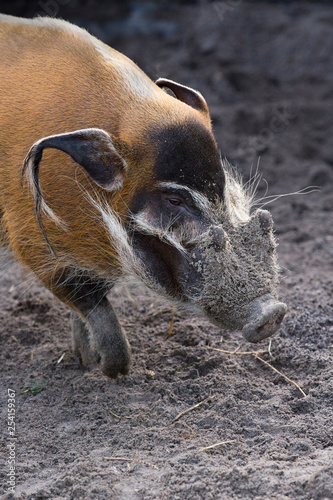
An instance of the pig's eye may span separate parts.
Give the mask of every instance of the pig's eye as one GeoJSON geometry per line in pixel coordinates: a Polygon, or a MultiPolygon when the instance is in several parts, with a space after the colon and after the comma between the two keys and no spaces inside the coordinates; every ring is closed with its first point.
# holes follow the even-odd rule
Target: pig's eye
{"type": "Polygon", "coordinates": [[[183,194],[184,193],[172,192],[162,192],[162,197],[164,205],[165,208],[171,210],[172,212],[179,211],[188,211],[189,207],[188,199],[187,193],[183,194]]]}
{"type": "Polygon", "coordinates": [[[176,197],[168,197],[167,200],[172,206],[179,206],[183,205],[183,201],[180,198],[176,197]]]}

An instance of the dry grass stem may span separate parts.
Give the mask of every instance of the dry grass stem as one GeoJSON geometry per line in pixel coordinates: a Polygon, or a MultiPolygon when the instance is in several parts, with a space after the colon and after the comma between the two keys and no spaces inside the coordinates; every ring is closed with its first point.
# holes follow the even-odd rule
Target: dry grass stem
{"type": "Polygon", "coordinates": [[[205,347],[209,349],[227,354],[238,355],[251,355],[267,353],[268,352],[267,350],[249,351],[240,351],[236,350],[232,351],[219,349],[217,348],[213,348],[209,346],[207,346],[205,347]]]}
{"type": "Polygon", "coordinates": [[[273,355],[271,351],[272,339],[269,339],[268,352],[269,355],[272,360],[275,361],[275,357],[273,355]]]}
{"type": "Polygon", "coordinates": [[[178,423],[183,425],[187,427],[191,432],[193,436],[194,437],[195,437],[196,439],[197,435],[195,432],[186,422],[182,421],[178,421],[176,422],[175,423],[175,424],[178,423]]]}
{"type": "Polygon", "coordinates": [[[181,424],[185,426],[190,430],[194,438],[198,437],[194,430],[189,426],[186,422],[178,420],[178,421],[173,422],[172,424],[166,427],[167,428],[169,428],[175,426],[177,424],[181,424]]]}
{"type": "Polygon", "coordinates": [[[256,354],[253,354],[253,358],[254,357],[262,362],[269,367],[274,371],[281,376],[287,381],[294,385],[301,393],[305,398],[306,396],[306,394],[297,383],[292,380],[278,370],[269,363],[268,362],[264,360],[256,354]]]}
{"type": "Polygon", "coordinates": [[[119,419],[135,419],[141,416],[142,415],[141,413],[137,415],[133,416],[120,416],[116,414],[109,409],[107,407],[107,411],[113,416],[119,419]]]}
{"type": "Polygon", "coordinates": [[[134,469],[135,462],[137,461],[138,456],[137,452],[131,462],[127,462],[127,467],[129,472],[132,472],[134,469]]]}
{"type": "Polygon", "coordinates": [[[57,361],[57,364],[60,364],[63,359],[64,359],[65,353],[64,351],[61,356],[57,361]]]}
{"type": "Polygon", "coordinates": [[[287,381],[294,385],[301,393],[305,398],[306,394],[297,383],[292,380],[278,370],[269,363],[260,357],[259,354],[263,354],[268,353],[274,361],[274,358],[270,350],[271,346],[269,345],[269,350],[247,351],[231,351],[214,348],[207,346],[205,346],[209,349],[227,354],[234,355],[250,355],[256,359],[257,359],[269,367],[275,372],[282,377],[287,381]]]}
{"type": "Polygon", "coordinates": [[[216,443],[215,444],[202,448],[200,448],[199,451],[204,451],[216,448],[216,447],[227,444],[236,442],[236,440],[227,440],[222,442],[216,443]]]}
{"type": "Polygon", "coordinates": [[[209,397],[202,401],[189,408],[178,414],[174,421],[175,422],[178,420],[183,416],[193,410],[199,407],[206,402],[207,402],[213,399],[215,397],[213,396],[209,396],[209,397]]]}

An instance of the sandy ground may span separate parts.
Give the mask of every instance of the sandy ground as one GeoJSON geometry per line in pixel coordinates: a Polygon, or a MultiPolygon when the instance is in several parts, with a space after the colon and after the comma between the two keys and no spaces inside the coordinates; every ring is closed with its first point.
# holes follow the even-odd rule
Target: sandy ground
{"type": "Polygon", "coordinates": [[[60,8],[60,14],[74,19],[135,60],[153,78],[165,76],[201,90],[210,105],[216,137],[223,153],[248,180],[260,157],[259,171],[264,179],[258,187],[258,199],[264,196],[268,184],[268,195],[290,193],[312,185],[321,186],[320,192],[280,198],[270,205],[279,241],[279,261],[282,268],[280,294],[289,309],[280,331],[271,339],[254,346],[243,341],[241,334],[223,331],[181,311],[176,311],[172,336],[168,337],[172,312],[168,303],[152,297],[143,289],[118,287],[110,297],[129,336],[133,351],[133,363],[129,376],[111,382],[98,369],[87,372],[78,367],[71,352],[69,338],[69,311],[15,264],[3,266],[0,281],[0,305],[1,369],[0,388],[2,433],[0,447],[3,460],[1,498],[36,499],[194,500],[227,499],[333,499],[332,407],[333,403],[332,352],[333,231],[332,227],[333,137],[333,7],[318,4],[286,3],[278,5],[252,2],[219,2],[214,4],[147,6],[115,11],[113,20],[99,10],[71,11],[70,4],[60,8]],[[16,390],[16,494],[8,493],[6,461],[9,455],[7,424],[7,388],[16,390]],[[264,350],[259,359],[242,351],[264,350]],[[228,354],[211,349],[220,349],[238,353],[228,354]],[[34,386],[44,390],[34,396],[34,386]]]}

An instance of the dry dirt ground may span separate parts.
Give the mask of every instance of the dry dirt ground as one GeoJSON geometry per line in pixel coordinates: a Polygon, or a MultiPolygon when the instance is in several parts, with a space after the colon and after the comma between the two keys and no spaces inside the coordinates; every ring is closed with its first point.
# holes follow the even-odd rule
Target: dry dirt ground
{"type": "Polygon", "coordinates": [[[124,289],[121,284],[111,297],[132,344],[133,363],[129,376],[111,382],[97,369],[89,372],[79,369],[71,352],[69,338],[69,311],[16,265],[4,267],[0,279],[1,392],[1,455],[3,459],[1,498],[36,499],[194,500],[227,499],[333,499],[332,407],[333,403],[332,333],[333,249],[332,211],[333,161],[333,8],[328,5],[297,2],[282,3],[230,2],[189,5],[143,3],[109,11],[99,5],[77,9],[77,1],[59,8],[59,15],[73,19],[134,59],[152,77],[165,76],[201,90],[210,105],[216,136],[223,154],[238,167],[247,181],[260,159],[259,171],[262,175],[257,197],[263,197],[268,183],[268,195],[290,193],[312,185],[321,186],[321,192],[280,198],[270,205],[279,241],[279,259],[282,270],[279,296],[288,304],[288,312],[280,330],[271,340],[255,345],[247,344],[238,333],[223,332],[202,320],[177,309],[171,337],[167,337],[172,313],[168,302],[151,297],[144,289],[124,289]],[[7,388],[16,390],[16,495],[8,493],[6,481],[9,436],[7,430],[7,388]],[[258,349],[268,351],[261,354],[261,359],[239,353],[258,349]],[[228,354],[211,349],[220,349],[238,353],[228,354]],[[203,404],[177,417],[198,403],[203,404]],[[34,396],[36,386],[43,390],[34,396]],[[290,382],[271,367],[289,378],[290,382]]]}

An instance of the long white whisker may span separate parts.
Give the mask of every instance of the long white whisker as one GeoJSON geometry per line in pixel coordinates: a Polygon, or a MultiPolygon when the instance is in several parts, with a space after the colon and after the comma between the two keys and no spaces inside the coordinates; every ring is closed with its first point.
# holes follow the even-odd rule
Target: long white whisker
{"type": "Polygon", "coordinates": [[[254,207],[256,205],[260,205],[260,209],[267,205],[281,198],[294,195],[306,195],[311,193],[320,191],[320,188],[317,186],[308,186],[308,187],[301,189],[301,190],[289,193],[286,193],[278,195],[272,195],[260,198],[253,203],[254,207]],[[267,200],[266,203],[261,204],[261,202],[267,200]]]}
{"type": "Polygon", "coordinates": [[[267,180],[263,178],[264,179],[262,179],[265,184],[266,184],[265,193],[263,197],[265,199],[267,196],[268,191],[269,187],[267,180]]]}

